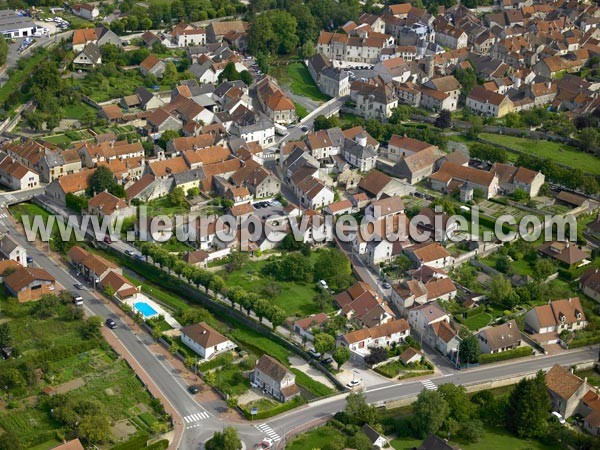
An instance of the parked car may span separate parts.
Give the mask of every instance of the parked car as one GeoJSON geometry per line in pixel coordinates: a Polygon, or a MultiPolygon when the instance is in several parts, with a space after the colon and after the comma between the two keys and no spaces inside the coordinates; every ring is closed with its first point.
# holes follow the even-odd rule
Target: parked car
{"type": "Polygon", "coordinates": [[[144,257],[140,254],[135,254],[134,257],[135,259],[142,260],[143,258],[144,257]]]}
{"type": "Polygon", "coordinates": [[[192,394],[196,394],[200,391],[199,386],[195,385],[192,385],[188,387],[188,391],[192,394]]]}
{"type": "Polygon", "coordinates": [[[558,421],[559,423],[563,425],[566,424],[566,421],[561,414],[555,411],[554,410],[551,414],[551,416],[555,417],[558,421]]]}
{"type": "Polygon", "coordinates": [[[361,384],[361,380],[359,379],[355,379],[346,384],[348,385],[345,386],[351,389],[355,387],[360,385],[361,384]]]}
{"type": "Polygon", "coordinates": [[[117,324],[112,318],[108,318],[105,320],[105,324],[108,328],[113,329],[117,328],[117,324]]]}
{"type": "Polygon", "coordinates": [[[322,358],[321,363],[324,365],[331,365],[333,362],[333,358],[329,357],[327,357],[323,359],[322,358]]]}
{"type": "Polygon", "coordinates": [[[77,306],[83,306],[83,298],[81,295],[74,293],[73,295],[72,293],[73,303],[77,306]]]}
{"type": "Polygon", "coordinates": [[[308,131],[308,127],[304,126],[301,126],[301,130],[302,132],[306,132],[308,131]]]}
{"type": "Polygon", "coordinates": [[[110,235],[105,235],[105,236],[103,240],[106,244],[110,244],[112,243],[112,239],[111,239],[110,235]]]}
{"type": "Polygon", "coordinates": [[[83,289],[83,285],[82,284],[78,282],[79,283],[75,283],[74,286],[77,289],[83,289]]]}
{"type": "Polygon", "coordinates": [[[308,353],[310,356],[316,359],[319,359],[321,356],[321,354],[315,350],[313,349],[311,350],[309,350],[308,353]]]}
{"type": "Polygon", "coordinates": [[[133,252],[129,250],[125,250],[125,252],[124,253],[129,256],[133,256],[133,252]]]}
{"type": "Polygon", "coordinates": [[[382,282],[382,287],[385,289],[390,289],[391,287],[390,283],[386,282],[384,282],[383,284],[382,282]]]}
{"type": "Polygon", "coordinates": [[[33,258],[31,256],[27,256],[27,259],[26,257],[27,264],[32,264],[33,262],[33,258]]]}

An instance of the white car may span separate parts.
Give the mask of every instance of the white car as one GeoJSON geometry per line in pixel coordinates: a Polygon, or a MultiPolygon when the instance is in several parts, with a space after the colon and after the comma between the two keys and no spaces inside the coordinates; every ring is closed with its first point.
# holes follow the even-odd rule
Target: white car
{"type": "Polygon", "coordinates": [[[356,379],[351,381],[345,386],[351,389],[360,385],[361,384],[361,380],[360,379],[356,379]]]}
{"type": "Polygon", "coordinates": [[[566,421],[561,414],[555,411],[551,413],[551,416],[554,416],[559,422],[559,423],[563,425],[566,424],[566,421]]]}

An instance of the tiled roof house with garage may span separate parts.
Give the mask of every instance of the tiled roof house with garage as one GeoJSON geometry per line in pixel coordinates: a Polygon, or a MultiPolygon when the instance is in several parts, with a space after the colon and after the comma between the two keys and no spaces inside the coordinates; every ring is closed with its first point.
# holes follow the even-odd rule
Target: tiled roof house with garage
{"type": "Polygon", "coordinates": [[[53,293],[55,289],[55,278],[42,268],[24,267],[19,267],[12,273],[4,278],[4,284],[9,295],[17,298],[19,302],[26,302],[39,300],[44,295],[53,293]]]}
{"type": "Polygon", "coordinates": [[[207,360],[214,356],[231,350],[235,348],[235,344],[230,340],[204,322],[192,325],[181,328],[181,339],[184,344],[203,358],[207,360]]]}

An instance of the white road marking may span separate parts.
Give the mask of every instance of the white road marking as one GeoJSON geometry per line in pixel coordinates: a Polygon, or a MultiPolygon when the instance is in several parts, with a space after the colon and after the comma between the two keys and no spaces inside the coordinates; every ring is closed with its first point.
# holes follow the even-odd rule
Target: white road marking
{"type": "Polygon", "coordinates": [[[188,415],[188,416],[183,417],[184,421],[187,423],[192,423],[207,419],[209,418],[209,413],[203,411],[198,413],[188,415]]]}
{"type": "Polygon", "coordinates": [[[262,424],[254,426],[260,431],[264,433],[275,442],[277,442],[281,440],[281,438],[268,424],[264,423],[262,424]]]}
{"type": "Polygon", "coordinates": [[[421,382],[426,389],[434,391],[438,389],[436,385],[430,380],[426,380],[421,382]]]}

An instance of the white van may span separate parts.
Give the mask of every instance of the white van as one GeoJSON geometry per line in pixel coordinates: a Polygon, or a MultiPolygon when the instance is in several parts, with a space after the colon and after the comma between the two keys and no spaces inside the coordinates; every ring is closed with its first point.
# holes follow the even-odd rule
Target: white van
{"type": "Polygon", "coordinates": [[[83,299],[81,295],[77,294],[73,294],[73,303],[77,306],[83,306],[83,299]]]}

